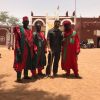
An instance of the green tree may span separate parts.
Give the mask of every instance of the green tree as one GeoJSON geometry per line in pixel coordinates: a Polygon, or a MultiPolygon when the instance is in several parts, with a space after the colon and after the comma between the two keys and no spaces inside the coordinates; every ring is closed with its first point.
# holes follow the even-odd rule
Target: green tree
{"type": "Polygon", "coordinates": [[[17,25],[19,23],[19,19],[13,16],[9,16],[8,12],[6,11],[1,11],[0,14],[0,20],[1,24],[5,24],[11,26],[17,25]]]}
{"type": "Polygon", "coordinates": [[[10,25],[17,25],[17,24],[19,21],[19,19],[15,17],[11,16],[10,18],[9,16],[8,23],[10,25]]]}
{"type": "Polygon", "coordinates": [[[8,12],[4,11],[0,12],[0,22],[2,23],[6,23],[9,18],[8,12]]]}

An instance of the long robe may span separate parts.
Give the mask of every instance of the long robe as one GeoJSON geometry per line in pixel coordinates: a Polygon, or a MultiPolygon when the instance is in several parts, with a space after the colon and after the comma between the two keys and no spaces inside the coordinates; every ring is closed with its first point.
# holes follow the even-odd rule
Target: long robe
{"type": "Polygon", "coordinates": [[[78,71],[77,56],[77,55],[80,51],[80,45],[78,36],[76,32],[72,30],[71,30],[67,32],[64,32],[64,38],[62,48],[62,56],[61,65],[63,70],[68,71],[71,69],[73,69],[76,73],[77,75],[78,71]]]}
{"type": "Polygon", "coordinates": [[[35,64],[36,68],[42,68],[43,69],[46,64],[46,58],[45,54],[46,50],[46,43],[47,45],[46,40],[44,33],[42,32],[38,33],[36,32],[32,33],[34,34],[34,41],[37,47],[37,54],[35,54],[35,58],[34,61],[36,62],[36,66],[35,64]]]}
{"type": "Polygon", "coordinates": [[[34,69],[33,66],[33,61],[34,53],[36,49],[36,47],[34,43],[33,42],[33,35],[31,30],[29,29],[25,29],[22,27],[16,27],[14,28],[15,38],[15,43],[14,58],[14,66],[13,66],[15,70],[15,71],[20,72],[23,70],[21,69],[34,69]]]}

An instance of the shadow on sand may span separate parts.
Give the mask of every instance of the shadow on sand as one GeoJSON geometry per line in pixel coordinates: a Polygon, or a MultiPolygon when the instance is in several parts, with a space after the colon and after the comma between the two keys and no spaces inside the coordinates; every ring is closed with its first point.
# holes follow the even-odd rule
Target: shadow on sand
{"type": "MultiPolygon", "coordinates": [[[[14,88],[7,90],[1,88],[0,91],[0,100],[71,100],[70,95],[58,95],[54,93],[51,93],[46,91],[35,89],[28,90],[29,85],[28,84],[22,85],[24,84],[18,84],[14,86],[14,88]]],[[[7,81],[5,81],[1,80],[6,77],[8,77],[8,75],[6,75],[2,74],[1,76],[0,74],[0,88],[2,85],[3,84],[7,81]]]]}
{"type": "Polygon", "coordinates": [[[70,74],[70,76],[66,76],[66,74],[59,74],[55,77],[51,76],[51,78],[61,78],[74,79],[84,79],[80,76],[76,78],[74,75],[75,74],[70,74]]]}
{"type": "Polygon", "coordinates": [[[3,79],[6,77],[10,77],[8,76],[10,75],[2,74],[0,76],[0,89],[3,83],[4,84],[6,81],[2,80],[3,79]]]}

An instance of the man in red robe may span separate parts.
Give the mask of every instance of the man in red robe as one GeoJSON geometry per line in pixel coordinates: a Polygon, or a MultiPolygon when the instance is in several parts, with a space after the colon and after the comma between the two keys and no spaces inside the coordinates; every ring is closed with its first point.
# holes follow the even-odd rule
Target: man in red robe
{"type": "Polygon", "coordinates": [[[45,35],[41,30],[41,23],[40,22],[36,22],[35,27],[35,32],[33,32],[34,36],[34,40],[33,38],[35,45],[36,43],[37,49],[37,54],[35,54],[34,58],[35,66],[34,64],[35,68],[36,68],[35,70],[32,71],[33,78],[36,77],[37,77],[37,75],[40,77],[44,77],[45,75],[44,73],[43,75],[42,69],[43,71],[45,64],[46,66],[46,54],[45,56],[46,50],[46,43],[47,45],[45,35]],[[36,73],[36,70],[37,69],[37,71],[39,73],[36,73]]]}
{"type": "Polygon", "coordinates": [[[32,31],[29,29],[28,24],[29,26],[29,21],[27,16],[26,16],[24,17],[23,18],[23,26],[17,26],[14,28],[15,38],[15,43],[14,58],[14,68],[17,73],[17,81],[20,82],[21,80],[21,75],[23,68],[24,70],[24,79],[30,79],[30,77],[28,77],[28,69],[33,70],[34,68],[33,63],[33,59],[36,48],[35,44],[33,42],[33,36],[32,31]]]}
{"type": "Polygon", "coordinates": [[[70,74],[70,70],[71,68],[74,72],[75,77],[79,77],[78,70],[78,66],[77,62],[78,58],[78,55],[80,51],[80,44],[78,36],[76,32],[72,29],[71,24],[69,21],[65,21],[63,24],[64,28],[64,38],[62,46],[62,59],[61,63],[62,69],[66,71],[66,76],[69,76],[70,74]]]}

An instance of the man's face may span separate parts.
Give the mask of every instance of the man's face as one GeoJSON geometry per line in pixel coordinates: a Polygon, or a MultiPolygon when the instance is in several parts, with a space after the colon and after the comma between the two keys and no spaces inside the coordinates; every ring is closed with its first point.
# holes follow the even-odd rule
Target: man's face
{"type": "Polygon", "coordinates": [[[27,27],[29,25],[29,21],[27,20],[25,21],[23,21],[23,25],[27,27]]]}
{"type": "Polygon", "coordinates": [[[71,25],[67,24],[69,25],[64,25],[64,31],[70,31],[71,29],[71,25]]]}
{"type": "Polygon", "coordinates": [[[36,24],[36,31],[39,32],[41,31],[41,25],[40,24],[36,24]]]}
{"type": "Polygon", "coordinates": [[[55,28],[59,28],[60,24],[60,22],[55,22],[54,25],[55,28]]]}

